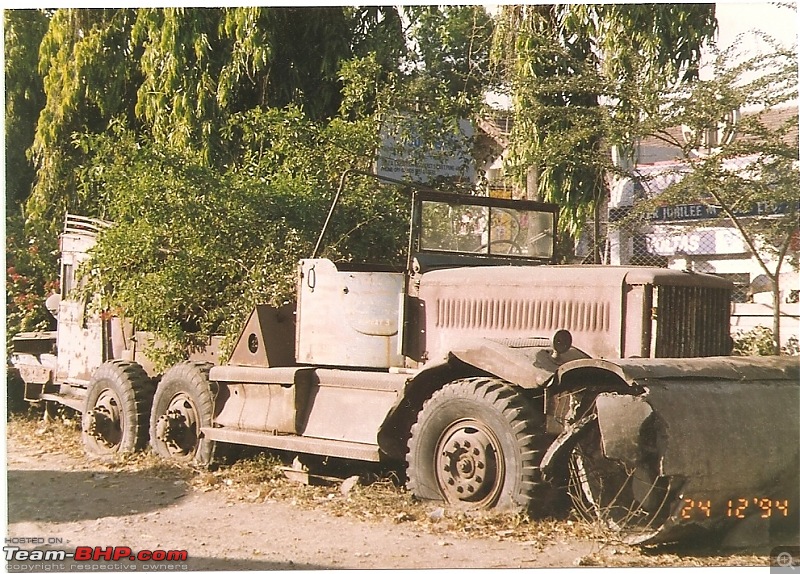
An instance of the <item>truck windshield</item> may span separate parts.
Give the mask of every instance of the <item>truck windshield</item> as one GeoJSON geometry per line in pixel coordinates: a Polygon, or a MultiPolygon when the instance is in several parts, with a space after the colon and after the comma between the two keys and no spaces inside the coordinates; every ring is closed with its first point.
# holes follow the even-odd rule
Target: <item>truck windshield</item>
{"type": "MultiPolygon", "coordinates": [[[[548,259],[553,256],[555,216],[552,212],[506,206],[466,204],[462,200],[458,202],[423,200],[421,204],[421,219],[420,248],[425,251],[435,251],[548,259]]],[[[510,204],[523,202],[506,201],[510,204]]]]}

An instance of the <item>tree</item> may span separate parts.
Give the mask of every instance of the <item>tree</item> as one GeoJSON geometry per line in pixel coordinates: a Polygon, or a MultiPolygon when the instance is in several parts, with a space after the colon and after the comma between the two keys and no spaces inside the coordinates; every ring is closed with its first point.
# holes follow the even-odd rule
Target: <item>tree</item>
{"type": "Polygon", "coordinates": [[[501,9],[495,37],[495,60],[514,100],[515,122],[511,137],[509,171],[530,195],[563,205],[561,223],[574,236],[605,196],[608,175],[613,169],[610,159],[610,146],[620,144],[623,149],[630,149],[644,115],[653,111],[652,100],[641,99],[641,94],[653,94],[673,82],[693,78],[703,42],[711,39],[716,27],[713,5],[626,4],[622,5],[580,5],[508,6],[501,9]]]}
{"type": "MultiPolygon", "coordinates": [[[[82,204],[71,173],[83,158],[81,148],[73,145],[73,134],[103,132],[112,120],[123,120],[130,129],[178,147],[199,151],[206,164],[224,165],[228,160],[220,132],[232,114],[260,107],[282,107],[290,103],[301,106],[312,119],[333,117],[341,103],[339,67],[358,50],[373,44],[375,31],[390,30],[399,19],[395,9],[356,9],[337,7],[299,9],[250,7],[246,8],[84,9],[57,9],[41,42],[39,70],[44,77],[46,104],[38,120],[32,152],[37,168],[37,181],[29,209],[32,216],[45,220],[58,219],[67,208],[82,204]]],[[[390,50],[380,63],[397,65],[390,50]]]]}
{"type": "Polygon", "coordinates": [[[6,162],[5,166],[6,212],[12,212],[29,196],[35,173],[33,166],[25,155],[32,142],[37,118],[45,103],[42,77],[37,72],[38,48],[48,26],[48,14],[41,10],[4,10],[5,96],[5,118],[6,162]]]}
{"type": "Polygon", "coordinates": [[[789,258],[798,256],[796,244],[800,230],[797,191],[800,187],[800,150],[797,139],[798,117],[796,106],[798,95],[798,74],[795,48],[788,49],[765,37],[771,48],[763,54],[740,56],[738,44],[723,52],[717,51],[712,66],[712,77],[675,90],[662,100],[662,114],[647,127],[666,141],[681,149],[690,169],[685,177],[650,202],[642,202],[636,213],[640,216],[653,209],[653,201],[672,205],[694,201],[703,202],[725,219],[739,232],[751,254],[770,282],[773,299],[773,353],[780,354],[780,273],[789,258]],[[692,136],[683,141],[670,137],[668,127],[682,124],[692,136]],[[734,125],[723,119],[731,117],[731,112],[740,109],[751,110],[734,125]],[[776,117],[775,111],[787,105],[791,106],[778,123],[768,119],[776,117]]]}
{"type": "Polygon", "coordinates": [[[42,222],[59,222],[68,208],[78,205],[80,200],[72,172],[81,154],[72,143],[73,134],[85,132],[97,133],[105,129],[112,117],[121,116],[133,124],[133,97],[138,83],[134,63],[139,55],[127,41],[135,14],[133,10],[89,9],[61,9],[54,12],[39,48],[39,72],[44,79],[45,105],[38,117],[34,139],[30,152],[36,164],[37,181],[27,205],[29,218],[42,222]]]}
{"type": "Polygon", "coordinates": [[[5,95],[5,127],[6,149],[5,179],[6,241],[6,345],[20,330],[46,329],[52,327],[52,318],[41,303],[57,285],[56,278],[55,237],[40,226],[25,229],[22,208],[31,191],[35,175],[34,165],[25,154],[33,140],[36,121],[45,101],[42,78],[37,72],[38,48],[48,26],[49,12],[41,10],[5,10],[4,15],[5,95]]]}
{"type": "Polygon", "coordinates": [[[418,47],[419,71],[429,78],[441,78],[447,86],[448,92],[453,99],[476,97],[483,98],[484,93],[491,80],[490,49],[494,25],[491,17],[482,6],[445,6],[440,8],[432,7],[423,7],[416,10],[412,32],[418,47]]]}

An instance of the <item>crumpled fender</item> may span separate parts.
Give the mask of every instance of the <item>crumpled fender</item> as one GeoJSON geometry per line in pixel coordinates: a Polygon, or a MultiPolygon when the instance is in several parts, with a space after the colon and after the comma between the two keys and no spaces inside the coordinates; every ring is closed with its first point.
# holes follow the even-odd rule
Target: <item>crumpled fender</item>
{"type": "MultiPolygon", "coordinates": [[[[706,533],[725,534],[730,545],[750,545],[768,542],[776,531],[793,531],[797,537],[798,524],[800,451],[800,357],[714,357],[686,359],[664,359],[578,360],[560,367],[554,379],[553,390],[585,387],[602,372],[627,384],[596,393],[592,415],[598,422],[592,442],[587,440],[586,425],[574,420],[554,444],[570,444],[569,433],[574,433],[585,454],[583,464],[598,464],[606,474],[595,485],[615,483],[611,474],[637,469],[630,482],[639,482],[638,494],[633,484],[633,512],[651,495],[641,485],[643,476],[659,484],[654,490],[664,489],[662,508],[653,511],[654,520],[626,531],[626,539],[634,543],[662,543],[706,533]]],[[[625,532],[619,512],[613,526],[625,532]]],[[[606,497],[618,504],[623,498],[607,492],[606,497]]],[[[610,516],[604,509],[596,509],[599,516],[610,516]]]]}
{"type": "Polygon", "coordinates": [[[616,375],[620,380],[631,386],[644,384],[653,380],[688,380],[700,382],[713,380],[744,381],[779,380],[796,381],[800,380],[800,357],[736,357],[723,357],[642,359],[579,359],[560,366],[555,378],[555,387],[568,385],[574,381],[585,379],[588,371],[595,369],[616,375]]]}
{"type": "Polygon", "coordinates": [[[522,388],[540,388],[550,381],[554,373],[563,365],[569,362],[587,358],[586,354],[574,347],[554,357],[549,340],[541,338],[501,339],[491,339],[481,338],[464,343],[449,353],[450,357],[487,372],[522,388]]]}

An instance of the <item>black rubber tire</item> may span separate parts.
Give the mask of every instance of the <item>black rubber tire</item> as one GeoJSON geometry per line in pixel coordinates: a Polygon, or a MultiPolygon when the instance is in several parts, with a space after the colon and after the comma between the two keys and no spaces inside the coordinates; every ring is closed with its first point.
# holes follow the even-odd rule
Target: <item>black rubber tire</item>
{"type": "Polygon", "coordinates": [[[150,418],[150,442],[153,449],[159,456],[204,466],[209,465],[213,458],[214,442],[200,436],[199,428],[212,425],[216,384],[209,381],[209,374],[212,364],[187,361],[175,365],[166,372],[159,383],[154,396],[150,418]]]}
{"type": "Polygon", "coordinates": [[[417,499],[438,500],[470,509],[500,508],[533,511],[540,501],[544,485],[538,465],[544,452],[539,447],[543,430],[543,414],[538,412],[516,387],[499,379],[485,377],[456,380],[436,392],[424,405],[412,429],[407,457],[408,469],[408,488],[417,499]]]}
{"type": "Polygon", "coordinates": [[[25,392],[25,385],[24,381],[20,375],[18,369],[13,367],[8,367],[6,380],[7,390],[7,415],[23,412],[27,409],[27,404],[24,398],[25,392]]]}
{"type": "Polygon", "coordinates": [[[148,421],[153,393],[153,385],[142,367],[137,363],[119,360],[113,360],[105,363],[96,370],[89,384],[82,414],[82,438],[85,452],[91,456],[105,456],[121,453],[133,452],[144,448],[148,440],[148,421]]]}

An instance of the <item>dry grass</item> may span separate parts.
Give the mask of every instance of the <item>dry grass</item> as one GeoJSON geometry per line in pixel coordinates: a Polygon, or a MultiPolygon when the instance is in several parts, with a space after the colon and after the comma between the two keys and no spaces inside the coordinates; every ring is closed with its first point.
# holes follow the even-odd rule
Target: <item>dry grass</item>
{"type": "MultiPolygon", "coordinates": [[[[256,504],[272,500],[282,501],[304,508],[322,509],[335,516],[345,516],[367,521],[385,521],[405,524],[420,531],[469,538],[475,537],[514,541],[540,551],[555,542],[573,540],[592,540],[597,550],[577,560],[575,566],[655,567],[730,566],[762,566],[768,564],[768,556],[730,553],[711,555],[706,551],[687,549],[647,549],[625,545],[601,525],[575,518],[535,520],[521,512],[465,512],[415,500],[399,483],[398,477],[391,473],[376,474],[374,467],[348,469],[359,479],[346,480],[347,472],[337,469],[340,477],[315,485],[306,485],[287,479],[281,467],[286,462],[264,452],[249,450],[212,470],[191,468],[160,458],[149,452],[116,457],[112,460],[93,460],[86,464],[110,470],[141,473],[147,476],[185,480],[190,487],[201,492],[218,491],[233,501],[256,504]]],[[[33,453],[60,453],[83,460],[79,419],[65,414],[48,423],[43,422],[41,413],[31,412],[10,417],[7,429],[8,440],[33,453]]]]}

